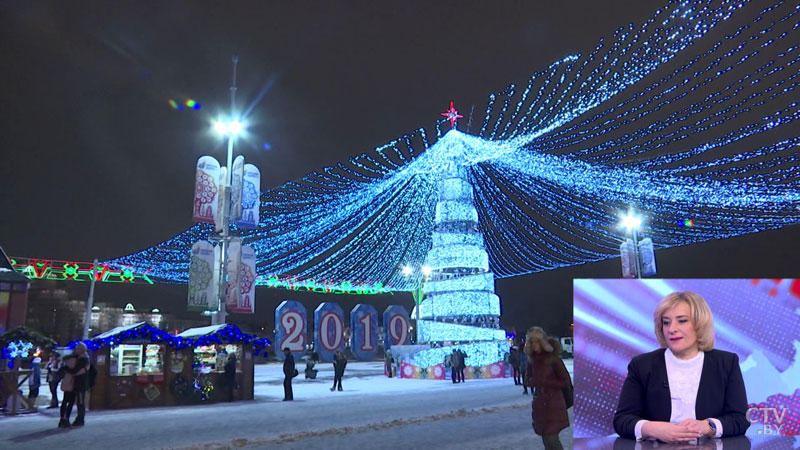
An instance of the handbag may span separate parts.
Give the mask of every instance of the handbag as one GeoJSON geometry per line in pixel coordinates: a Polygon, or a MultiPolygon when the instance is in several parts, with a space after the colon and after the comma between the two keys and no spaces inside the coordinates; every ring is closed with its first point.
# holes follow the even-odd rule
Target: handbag
{"type": "Polygon", "coordinates": [[[297,377],[299,374],[299,373],[298,369],[295,368],[293,375],[293,377],[297,377]]]}

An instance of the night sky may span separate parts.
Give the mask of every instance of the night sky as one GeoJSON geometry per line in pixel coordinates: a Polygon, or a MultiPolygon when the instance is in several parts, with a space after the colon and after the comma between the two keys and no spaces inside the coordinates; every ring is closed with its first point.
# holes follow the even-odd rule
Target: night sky
{"type": "MultiPolygon", "coordinates": [[[[0,2],[0,147],[0,243],[9,255],[85,261],[110,259],[148,248],[190,227],[195,161],[205,153],[224,161],[225,141],[211,132],[210,123],[230,110],[231,55],[239,55],[237,106],[247,113],[247,138],[238,141],[237,150],[262,171],[262,188],[277,186],[318,169],[366,152],[418,127],[432,128],[452,99],[464,117],[462,131],[474,106],[474,121],[481,122],[488,96],[511,83],[525,83],[531,74],[570,54],[588,51],[618,27],[648,18],[659,3],[636,1],[493,2],[461,1],[239,2],[197,1],[159,2],[0,2]],[[202,109],[175,111],[167,102],[191,99],[201,103],[202,109]]],[[[800,228],[789,228],[657,252],[660,277],[790,277],[797,274],[800,228]]],[[[619,259],[497,281],[497,290],[503,301],[503,325],[520,328],[539,323],[555,334],[567,334],[571,320],[571,278],[607,278],[620,276],[619,259]]],[[[99,300],[159,305],[164,311],[185,311],[185,286],[101,286],[99,300]]],[[[258,289],[257,318],[267,320],[278,300],[301,298],[312,311],[320,301],[341,301],[345,310],[356,301],[370,302],[381,310],[386,303],[412,304],[409,295],[354,299],[258,289]]]]}

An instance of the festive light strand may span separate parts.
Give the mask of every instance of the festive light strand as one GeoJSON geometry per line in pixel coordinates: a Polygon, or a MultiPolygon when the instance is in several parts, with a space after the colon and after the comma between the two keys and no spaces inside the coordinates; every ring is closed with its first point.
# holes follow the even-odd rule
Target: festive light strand
{"type": "MultiPolygon", "coordinates": [[[[400,273],[401,264],[422,265],[433,247],[444,258],[445,247],[484,248],[488,259],[487,273],[507,277],[616,257],[621,235],[615,227],[617,211],[634,206],[648,217],[641,233],[652,238],[657,249],[751,233],[800,223],[800,185],[797,150],[800,139],[795,126],[800,113],[796,98],[800,81],[800,8],[790,3],[722,0],[709,4],[689,1],[671,2],[639,26],[623,26],[587,53],[570,55],[535,73],[526,84],[513,84],[490,96],[482,126],[475,137],[452,129],[446,120],[436,122],[436,142],[429,142],[424,128],[402,136],[375,150],[261,193],[260,228],[234,231],[257,253],[260,280],[289,280],[284,284],[273,281],[267,285],[284,287],[301,278],[317,289],[341,289],[364,284],[386,291],[409,291],[421,281],[400,273]],[[458,165],[471,189],[471,210],[440,198],[450,172],[458,165]],[[437,233],[437,213],[450,217],[475,213],[478,233],[437,233]]],[[[211,226],[197,225],[167,241],[137,253],[105,262],[131,267],[158,281],[186,282],[190,245],[213,234],[211,226]]],[[[496,313],[488,298],[470,294],[470,308],[456,312],[443,296],[444,319],[431,320],[430,326],[457,334],[496,313]]],[[[479,254],[466,252],[467,267],[482,267],[479,254]]],[[[472,290],[473,280],[465,278],[460,289],[472,290]]]]}

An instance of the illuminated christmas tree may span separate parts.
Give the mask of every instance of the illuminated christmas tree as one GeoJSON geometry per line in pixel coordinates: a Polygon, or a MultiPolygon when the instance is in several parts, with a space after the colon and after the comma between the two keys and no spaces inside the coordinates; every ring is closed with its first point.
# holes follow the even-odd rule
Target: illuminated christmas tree
{"type": "Polygon", "coordinates": [[[494,276],[489,267],[489,258],[484,246],[484,239],[479,227],[477,211],[474,204],[473,187],[469,180],[468,169],[459,149],[468,149],[456,133],[449,133],[437,144],[453,155],[444,168],[439,186],[439,198],[435,210],[432,245],[425,262],[432,270],[429,280],[424,285],[425,296],[420,311],[420,338],[421,342],[444,341],[478,341],[504,339],[506,334],[499,329],[500,301],[494,290],[494,276]]]}

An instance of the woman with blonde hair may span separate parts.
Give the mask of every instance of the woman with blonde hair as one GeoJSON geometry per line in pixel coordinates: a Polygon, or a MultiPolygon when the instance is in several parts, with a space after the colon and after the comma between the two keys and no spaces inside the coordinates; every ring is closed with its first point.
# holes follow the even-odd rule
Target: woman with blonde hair
{"type": "Polygon", "coordinates": [[[570,426],[563,389],[570,386],[569,374],[566,369],[558,354],[559,348],[556,340],[555,345],[548,341],[544,330],[539,327],[532,327],[527,331],[524,350],[527,355],[529,365],[527,373],[528,385],[533,391],[532,411],[533,427],[536,434],[541,435],[546,450],[558,450],[563,448],[558,436],[559,432],[570,426]]]}
{"type": "Polygon", "coordinates": [[[737,354],[714,349],[714,335],[713,316],[705,300],[694,292],[673,292],[660,301],[654,312],[654,329],[661,349],[634,357],[628,367],[628,375],[623,385],[614,421],[614,428],[622,438],[655,439],[670,443],[691,441],[701,436],[722,437],[743,435],[750,424],[746,420],[747,401],[744,383],[737,354]]]}

